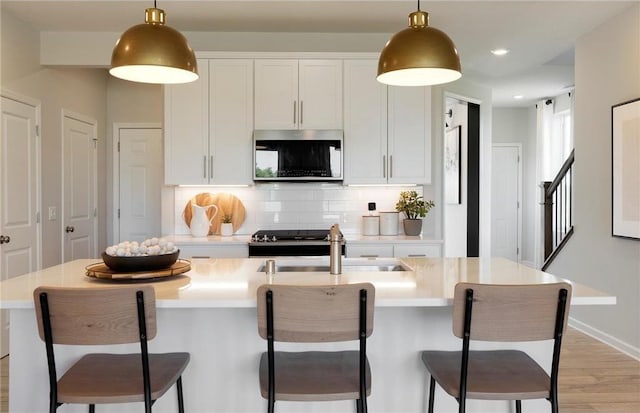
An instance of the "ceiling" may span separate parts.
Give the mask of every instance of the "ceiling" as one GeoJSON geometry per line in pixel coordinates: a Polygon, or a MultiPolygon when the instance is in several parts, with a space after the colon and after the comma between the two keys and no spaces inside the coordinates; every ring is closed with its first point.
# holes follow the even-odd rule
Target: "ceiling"
{"type": "MultiPolygon", "coordinates": [[[[494,106],[526,106],[539,99],[560,94],[573,87],[573,50],[576,39],[612,17],[637,4],[638,0],[614,1],[556,1],[513,1],[469,1],[447,0],[421,3],[421,9],[430,14],[430,25],[446,32],[455,42],[462,60],[463,76],[470,80],[493,89],[494,106]],[[493,56],[489,51],[495,48],[508,48],[510,53],[502,57],[493,56]],[[513,95],[524,95],[522,100],[514,100],[513,95]]],[[[264,0],[158,0],[156,6],[167,11],[167,24],[183,32],[296,32],[343,33],[394,33],[406,27],[408,14],[418,8],[415,1],[393,0],[361,0],[339,1],[299,0],[282,1],[264,0]]],[[[144,21],[144,9],[153,6],[153,0],[108,1],[102,0],[41,1],[23,0],[18,1],[2,0],[0,6],[40,31],[76,31],[119,32],[144,21]]]]}

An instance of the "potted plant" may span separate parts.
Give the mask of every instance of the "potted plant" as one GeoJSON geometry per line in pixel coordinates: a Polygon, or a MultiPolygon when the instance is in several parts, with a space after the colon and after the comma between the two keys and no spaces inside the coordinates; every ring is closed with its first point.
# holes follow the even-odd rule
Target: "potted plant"
{"type": "Polygon", "coordinates": [[[223,236],[229,236],[233,235],[234,229],[233,231],[232,216],[231,214],[224,214],[222,218],[222,221],[220,229],[220,234],[223,236]]]}
{"type": "Polygon", "coordinates": [[[404,213],[406,218],[403,221],[404,230],[406,235],[419,235],[422,229],[422,218],[424,218],[431,208],[435,206],[433,200],[425,201],[422,195],[420,195],[415,191],[402,191],[395,207],[396,211],[404,213]]]}

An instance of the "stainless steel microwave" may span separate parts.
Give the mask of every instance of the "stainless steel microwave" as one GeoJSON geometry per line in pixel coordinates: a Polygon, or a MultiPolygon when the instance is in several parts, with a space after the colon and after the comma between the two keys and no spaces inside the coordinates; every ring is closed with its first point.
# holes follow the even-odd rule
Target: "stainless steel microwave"
{"type": "Polygon", "coordinates": [[[253,176],[255,181],[343,181],[343,130],[254,130],[254,165],[253,176]]]}

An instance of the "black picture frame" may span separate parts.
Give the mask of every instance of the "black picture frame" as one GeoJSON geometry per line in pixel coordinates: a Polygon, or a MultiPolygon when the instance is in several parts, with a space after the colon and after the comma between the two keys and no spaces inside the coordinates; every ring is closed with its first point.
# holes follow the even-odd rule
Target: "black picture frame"
{"type": "Polygon", "coordinates": [[[611,230],[612,236],[629,239],[640,240],[640,97],[632,100],[613,105],[611,109],[611,135],[612,201],[611,230]]]}

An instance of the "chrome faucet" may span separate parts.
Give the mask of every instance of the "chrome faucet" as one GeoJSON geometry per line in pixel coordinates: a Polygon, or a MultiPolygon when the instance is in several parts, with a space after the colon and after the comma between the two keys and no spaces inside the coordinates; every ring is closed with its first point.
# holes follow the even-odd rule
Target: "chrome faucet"
{"type": "Polygon", "coordinates": [[[342,244],[342,237],[338,223],[331,226],[329,235],[330,247],[330,274],[341,274],[342,244]]]}

